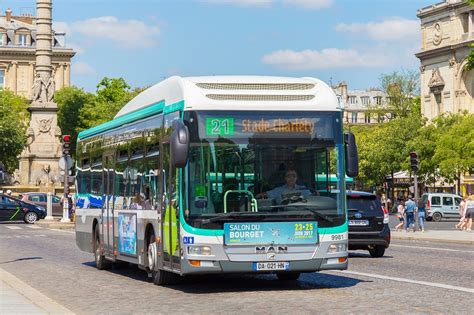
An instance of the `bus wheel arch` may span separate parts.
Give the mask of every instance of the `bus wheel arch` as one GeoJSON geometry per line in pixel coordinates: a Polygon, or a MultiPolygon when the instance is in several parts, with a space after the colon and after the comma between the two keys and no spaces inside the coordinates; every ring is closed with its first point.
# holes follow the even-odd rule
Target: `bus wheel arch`
{"type": "Polygon", "coordinates": [[[101,248],[101,243],[100,239],[99,226],[96,220],[93,224],[93,252],[96,265],[96,268],[100,270],[104,270],[109,269],[111,265],[110,261],[107,260],[103,254],[101,248]]]}

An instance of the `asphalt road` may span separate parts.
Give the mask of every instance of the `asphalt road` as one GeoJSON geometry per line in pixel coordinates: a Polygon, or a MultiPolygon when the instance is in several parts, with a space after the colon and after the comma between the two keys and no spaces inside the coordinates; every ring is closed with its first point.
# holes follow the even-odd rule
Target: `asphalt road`
{"type": "Polygon", "coordinates": [[[409,241],[394,241],[383,258],[372,258],[364,251],[351,252],[349,270],[344,272],[335,271],[305,274],[296,282],[281,282],[272,275],[250,276],[205,276],[189,278],[174,286],[160,287],[152,284],[144,272],[132,266],[100,271],[95,268],[92,254],[82,252],[77,249],[73,232],[46,229],[24,224],[0,224],[0,267],[77,314],[109,313],[118,314],[143,313],[223,313],[228,312],[251,313],[381,313],[385,312],[420,313],[468,313],[472,311],[472,298],[474,294],[473,247],[468,245],[443,244],[409,241]]]}

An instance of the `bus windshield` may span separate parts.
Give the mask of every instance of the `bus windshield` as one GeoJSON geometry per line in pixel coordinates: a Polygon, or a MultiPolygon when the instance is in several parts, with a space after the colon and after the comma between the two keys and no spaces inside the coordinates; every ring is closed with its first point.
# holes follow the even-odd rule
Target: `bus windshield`
{"type": "Polygon", "coordinates": [[[343,150],[340,112],[244,112],[240,111],[230,112],[208,111],[210,112],[186,112],[184,117],[190,131],[191,140],[188,163],[183,174],[186,178],[183,182],[184,217],[187,223],[194,227],[208,229],[218,229],[229,222],[264,221],[318,221],[319,228],[341,225],[345,220],[344,199],[343,150]]]}

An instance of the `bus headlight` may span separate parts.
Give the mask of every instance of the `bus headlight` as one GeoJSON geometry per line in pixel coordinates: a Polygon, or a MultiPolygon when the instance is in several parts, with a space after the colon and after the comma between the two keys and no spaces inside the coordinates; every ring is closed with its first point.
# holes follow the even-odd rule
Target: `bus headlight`
{"type": "Polygon", "coordinates": [[[208,246],[188,246],[188,254],[193,255],[197,255],[208,256],[212,255],[212,251],[210,247],[208,246]]]}
{"type": "Polygon", "coordinates": [[[328,251],[326,252],[331,253],[343,252],[347,251],[347,245],[344,243],[341,243],[337,244],[332,244],[328,247],[328,251]]]}

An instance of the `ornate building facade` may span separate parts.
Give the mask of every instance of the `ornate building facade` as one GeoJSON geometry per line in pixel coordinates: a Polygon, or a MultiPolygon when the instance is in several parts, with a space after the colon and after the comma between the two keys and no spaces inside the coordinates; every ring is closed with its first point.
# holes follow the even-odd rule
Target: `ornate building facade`
{"type": "Polygon", "coordinates": [[[447,0],[418,10],[417,16],[421,19],[421,32],[422,36],[421,51],[415,55],[420,59],[421,85],[421,106],[423,115],[430,120],[444,112],[458,112],[466,110],[472,113],[474,112],[474,70],[465,71],[466,58],[472,49],[468,46],[474,43],[474,6],[470,6],[463,0],[447,0]]]}
{"type": "MultiPolygon", "coordinates": [[[[4,15],[0,16],[0,87],[7,88],[11,90],[15,93],[26,97],[31,100],[34,96],[33,87],[35,77],[37,32],[37,18],[30,15],[13,16],[11,10],[7,9],[4,15]]],[[[53,31],[52,56],[52,67],[55,89],[57,90],[70,85],[70,79],[71,59],[75,53],[71,48],[64,47],[64,34],[58,34],[53,31]]]]}

